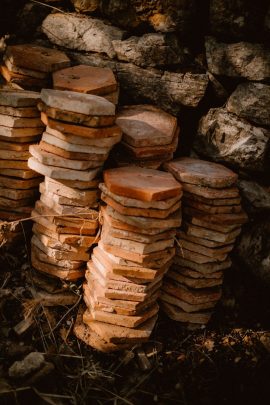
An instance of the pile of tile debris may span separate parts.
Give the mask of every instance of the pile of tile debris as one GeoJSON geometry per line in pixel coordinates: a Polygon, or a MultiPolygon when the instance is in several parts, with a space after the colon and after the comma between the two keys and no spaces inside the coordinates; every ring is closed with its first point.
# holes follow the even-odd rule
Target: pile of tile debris
{"type": "Polygon", "coordinates": [[[134,105],[121,108],[117,116],[116,124],[123,130],[123,135],[122,142],[115,148],[114,159],[117,166],[121,166],[134,165],[147,168],[156,169],[160,168],[163,163],[173,159],[173,154],[177,148],[180,130],[177,124],[177,118],[156,107],[149,105],[134,105]]]}
{"type": "Polygon", "coordinates": [[[16,221],[30,216],[35,201],[38,196],[38,189],[41,178],[39,174],[28,168],[29,146],[40,140],[44,127],[40,119],[40,115],[37,106],[40,97],[39,93],[27,91],[15,90],[0,90],[0,219],[3,221],[16,221]]]}
{"type": "Polygon", "coordinates": [[[162,302],[162,307],[169,317],[175,320],[190,324],[206,324],[209,320],[216,304],[221,296],[221,289],[223,278],[223,271],[231,266],[229,255],[233,248],[235,241],[241,230],[241,225],[247,221],[247,216],[242,210],[238,187],[236,187],[237,175],[222,165],[192,158],[185,157],[166,163],[165,168],[179,180],[183,188],[183,226],[177,231],[178,245],[174,263],[167,275],[163,285],[161,298],[162,302]]]}
{"type": "Polygon", "coordinates": [[[118,104],[119,92],[119,87],[115,77],[111,69],[109,68],[103,68],[84,65],[79,65],[59,70],[53,73],[53,88],[57,90],[64,90],[96,95],[101,96],[114,104],[118,104]]]}
{"type": "Polygon", "coordinates": [[[12,45],[8,46],[3,58],[3,63],[0,67],[0,71],[2,76],[6,82],[17,86],[22,89],[35,90],[39,91],[43,88],[50,87],[51,81],[51,74],[55,71],[70,66],[70,60],[64,52],[57,50],[31,44],[24,44],[22,45],[12,45]]]}
{"type": "Polygon", "coordinates": [[[99,178],[103,165],[113,145],[121,139],[121,131],[115,124],[115,106],[103,98],[87,94],[46,89],[41,91],[41,101],[39,105],[43,122],[47,125],[39,145],[30,146],[31,155],[28,164],[31,169],[45,176],[44,182],[40,184],[41,199],[36,202],[35,209],[32,214],[35,224],[33,229],[34,235],[32,239],[32,264],[36,270],[66,280],[76,280],[84,276],[86,263],[89,258],[89,249],[98,239],[99,220],[98,222],[99,178]]]}
{"type": "Polygon", "coordinates": [[[181,201],[182,191],[181,187],[171,174],[149,169],[133,167],[125,168],[111,169],[104,172],[104,183],[99,184],[102,191],[101,197],[106,206],[102,208],[103,220],[103,228],[99,244],[94,250],[86,274],[86,282],[84,286],[84,298],[87,308],[83,315],[79,314],[75,330],[75,335],[97,349],[104,351],[110,351],[123,349],[145,341],[149,338],[157,320],[158,306],[157,301],[164,274],[168,271],[175,253],[174,245],[175,229],[181,225],[181,201]]]}

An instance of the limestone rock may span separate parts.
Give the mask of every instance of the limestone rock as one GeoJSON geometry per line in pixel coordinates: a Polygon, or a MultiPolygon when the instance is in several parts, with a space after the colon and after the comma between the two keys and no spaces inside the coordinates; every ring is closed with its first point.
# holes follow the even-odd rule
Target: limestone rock
{"type": "Polygon", "coordinates": [[[270,50],[261,44],[245,42],[240,42],[229,44],[219,42],[212,37],[207,37],[205,43],[208,68],[211,73],[222,76],[235,77],[240,77],[256,81],[264,81],[270,79],[270,50]]]}
{"type": "Polygon", "coordinates": [[[118,76],[123,90],[132,95],[134,101],[139,102],[143,99],[146,99],[155,104],[159,105],[166,110],[176,112],[180,110],[180,105],[191,107],[197,107],[197,106],[204,95],[208,84],[208,76],[205,74],[179,73],[175,73],[167,71],[163,72],[156,70],[143,69],[129,63],[130,64],[118,64],[117,67],[118,76]]]}
{"type": "Polygon", "coordinates": [[[254,181],[250,180],[239,180],[238,185],[241,191],[243,196],[247,203],[249,208],[256,211],[266,210],[270,210],[270,187],[265,187],[254,181]]]}
{"type": "Polygon", "coordinates": [[[210,0],[210,22],[211,32],[215,35],[232,39],[244,39],[244,38],[256,35],[260,30],[262,25],[266,7],[259,0],[259,4],[253,1],[239,0],[210,0]]]}
{"type": "Polygon", "coordinates": [[[264,128],[256,127],[250,124],[245,120],[234,115],[221,108],[210,109],[207,115],[202,118],[199,124],[198,132],[195,141],[194,147],[197,153],[218,162],[222,162],[230,164],[236,167],[250,171],[259,172],[266,170],[269,166],[269,156],[270,132],[264,128]]]}
{"type": "Polygon", "coordinates": [[[227,104],[227,110],[256,124],[264,126],[270,126],[270,86],[265,84],[259,83],[252,83],[246,82],[239,85],[229,98],[227,104]]]}
{"type": "Polygon", "coordinates": [[[132,100],[134,104],[139,104],[147,102],[152,103],[168,112],[178,114],[182,106],[193,107],[197,107],[199,103],[203,98],[207,88],[209,79],[207,74],[203,73],[176,73],[154,69],[144,69],[131,63],[116,62],[103,57],[97,54],[92,54],[84,55],[77,53],[72,53],[72,59],[78,63],[87,64],[100,67],[109,67],[116,73],[122,90],[128,100],[132,100]]]}
{"type": "Polygon", "coordinates": [[[242,235],[236,250],[237,254],[243,262],[250,270],[253,274],[266,284],[270,286],[270,221],[270,217],[262,219],[260,222],[254,222],[250,224],[243,230],[242,235]]]}
{"type": "Polygon", "coordinates": [[[186,57],[184,48],[179,46],[177,42],[177,38],[170,36],[169,38],[160,33],[150,33],[139,37],[133,36],[123,41],[118,41],[120,40],[113,41],[113,45],[119,60],[133,63],[136,65],[144,67],[147,66],[153,66],[151,67],[168,65],[183,64],[185,61],[186,57]]]}
{"type": "Polygon", "coordinates": [[[122,30],[116,27],[111,26],[100,20],[84,16],[79,16],[75,14],[54,13],[47,16],[42,25],[42,29],[52,43],[71,49],[75,49],[81,51],[86,51],[106,53],[109,57],[115,57],[115,52],[112,43],[113,40],[121,40],[124,34],[122,30]]]}
{"type": "Polygon", "coordinates": [[[100,0],[71,0],[72,3],[76,11],[76,12],[83,13],[89,13],[97,10],[99,6],[100,2],[100,0]]]}
{"type": "Polygon", "coordinates": [[[158,0],[128,0],[124,2],[117,0],[102,1],[101,11],[112,21],[118,23],[126,29],[134,28],[146,24],[150,25],[155,31],[164,32],[178,31],[183,33],[190,30],[192,26],[192,19],[195,8],[195,0],[168,0],[164,1],[158,0]]]}

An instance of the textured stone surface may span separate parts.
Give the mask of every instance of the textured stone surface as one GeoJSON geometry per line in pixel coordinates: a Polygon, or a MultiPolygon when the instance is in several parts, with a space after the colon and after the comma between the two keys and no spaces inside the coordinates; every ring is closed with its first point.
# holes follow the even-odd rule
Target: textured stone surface
{"type": "Polygon", "coordinates": [[[264,283],[270,287],[270,218],[267,217],[259,221],[247,225],[243,231],[238,245],[236,249],[236,252],[243,262],[250,270],[250,271],[264,283]]]}
{"type": "Polygon", "coordinates": [[[210,0],[210,25],[212,33],[224,38],[237,39],[244,39],[244,38],[256,35],[262,27],[264,16],[266,9],[266,5],[261,2],[258,3],[253,1],[239,0],[210,0]]]}
{"type": "Polygon", "coordinates": [[[98,9],[100,2],[100,0],[71,0],[72,3],[74,7],[77,12],[86,13],[92,12],[98,9]]]}
{"type": "Polygon", "coordinates": [[[227,163],[242,169],[253,171],[266,171],[269,166],[269,154],[270,134],[269,130],[251,125],[246,120],[239,118],[233,114],[228,112],[224,109],[210,109],[207,115],[202,118],[200,122],[194,146],[196,151],[201,155],[214,161],[227,163]]]}
{"type": "Polygon", "coordinates": [[[101,10],[111,21],[116,22],[127,29],[138,27],[144,23],[151,27],[156,31],[165,32],[177,31],[182,32],[190,31],[192,26],[192,19],[195,8],[195,0],[168,0],[164,1],[158,0],[128,0],[124,2],[116,0],[101,1],[101,10]]]}
{"type": "Polygon", "coordinates": [[[143,67],[150,66],[150,67],[181,64],[184,64],[186,60],[185,48],[178,45],[177,37],[170,36],[167,38],[165,34],[151,33],[150,34],[146,34],[141,37],[133,36],[123,41],[117,40],[113,41],[113,46],[117,56],[120,61],[130,62],[143,67]]]}
{"type": "Polygon", "coordinates": [[[270,86],[265,84],[257,83],[251,83],[247,82],[239,85],[229,98],[226,107],[228,111],[233,113],[250,121],[258,125],[266,126],[270,126],[270,86]]]}
{"type": "Polygon", "coordinates": [[[247,208],[253,211],[270,210],[270,186],[266,187],[254,181],[250,180],[239,180],[238,185],[241,191],[242,196],[247,203],[247,208]]]}
{"type": "Polygon", "coordinates": [[[193,107],[197,107],[204,96],[208,83],[208,75],[204,73],[176,73],[167,71],[163,71],[151,68],[147,69],[142,68],[130,63],[116,62],[105,58],[100,55],[94,54],[83,55],[76,53],[72,53],[72,59],[78,63],[88,64],[93,66],[110,67],[117,75],[121,89],[132,102],[140,104],[147,102],[152,103],[169,112],[176,114],[181,110],[182,106],[193,107]]]}
{"type": "Polygon", "coordinates": [[[51,42],[57,45],[65,47],[69,49],[74,49],[82,51],[88,51],[105,53],[111,57],[115,57],[115,51],[112,44],[112,40],[121,40],[123,37],[123,31],[116,27],[111,26],[100,20],[88,17],[71,14],[55,13],[47,16],[42,25],[42,30],[48,37],[51,42]]]}
{"type": "Polygon", "coordinates": [[[241,77],[250,80],[258,81],[269,80],[270,78],[270,50],[261,44],[244,42],[241,42],[229,44],[219,42],[212,37],[207,37],[205,43],[208,68],[210,72],[217,75],[233,77],[241,77]]]}

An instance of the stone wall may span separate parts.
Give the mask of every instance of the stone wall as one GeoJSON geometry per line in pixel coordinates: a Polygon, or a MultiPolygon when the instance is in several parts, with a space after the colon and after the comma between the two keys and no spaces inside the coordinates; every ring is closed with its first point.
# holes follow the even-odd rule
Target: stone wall
{"type": "MultiPolygon", "coordinates": [[[[237,171],[240,176],[239,184],[246,209],[250,219],[240,238],[236,252],[238,259],[262,280],[270,284],[270,139],[270,6],[267,0],[208,0],[203,2],[199,0],[126,0],[82,0],[60,1],[46,0],[48,7],[32,3],[18,2],[6,8],[6,13],[12,14],[16,23],[6,24],[3,33],[18,34],[21,41],[33,39],[42,44],[54,45],[65,50],[76,64],[81,63],[97,66],[110,66],[117,75],[121,85],[120,104],[150,103],[158,106],[178,117],[181,130],[178,155],[196,154],[206,159],[221,162],[237,171]],[[18,13],[15,19],[14,7],[18,13]]],[[[11,35],[10,42],[19,40],[11,35]]]]}

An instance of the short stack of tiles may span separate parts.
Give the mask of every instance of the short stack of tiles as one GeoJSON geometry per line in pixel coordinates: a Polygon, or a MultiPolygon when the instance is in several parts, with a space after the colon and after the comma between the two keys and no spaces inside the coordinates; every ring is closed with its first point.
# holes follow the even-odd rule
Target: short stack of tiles
{"type": "Polygon", "coordinates": [[[125,167],[104,171],[104,183],[99,184],[102,192],[101,198],[106,205],[103,209],[103,227],[100,242],[93,251],[86,275],[86,282],[84,286],[84,298],[87,308],[82,317],[78,318],[75,328],[75,334],[86,343],[101,351],[112,351],[130,347],[135,344],[146,341],[150,336],[156,322],[159,307],[157,303],[163,277],[169,268],[175,253],[174,242],[176,229],[181,223],[181,203],[182,189],[180,185],[171,174],[155,170],[136,167],[125,167]]]}
{"type": "Polygon", "coordinates": [[[1,74],[6,81],[18,85],[23,89],[36,90],[40,91],[43,88],[50,87],[51,77],[52,72],[70,66],[70,61],[64,52],[32,44],[23,44],[21,45],[12,45],[7,47],[3,60],[3,65],[0,66],[0,70],[1,74]]]}
{"type": "Polygon", "coordinates": [[[165,168],[181,182],[184,191],[182,207],[183,213],[183,224],[177,234],[178,242],[177,254],[174,259],[174,263],[167,275],[163,287],[161,296],[163,309],[172,319],[190,324],[205,324],[209,321],[214,307],[221,297],[221,288],[223,280],[223,271],[231,266],[229,255],[233,248],[236,238],[241,233],[241,225],[247,221],[247,217],[242,209],[239,191],[236,185],[238,175],[222,165],[187,157],[183,157],[166,164],[165,168]]]}
{"type": "Polygon", "coordinates": [[[29,167],[46,177],[40,186],[41,198],[37,201],[33,215],[35,223],[33,230],[34,234],[32,241],[32,264],[39,271],[67,280],[76,280],[84,275],[86,263],[89,258],[88,249],[98,240],[97,235],[99,224],[98,220],[99,180],[99,175],[113,145],[121,140],[121,131],[115,124],[115,106],[105,99],[97,96],[72,92],[44,89],[41,93],[41,102],[38,106],[42,112],[42,120],[47,126],[40,143],[30,148],[31,157],[28,162],[29,167]]]}
{"type": "Polygon", "coordinates": [[[150,105],[134,105],[121,108],[118,114],[116,122],[123,131],[123,136],[122,141],[115,150],[114,157],[117,166],[121,166],[134,165],[147,168],[157,169],[165,162],[173,159],[173,154],[177,148],[180,129],[177,125],[177,118],[158,108],[150,105]]]}
{"type": "Polygon", "coordinates": [[[19,220],[30,216],[33,205],[38,196],[38,187],[41,180],[40,175],[34,171],[28,168],[27,161],[29,157],[29,147],[40,140],[44,127],[40,119],[40,114],[37,108],[37,104],[40,98],[40,93],[17,90],[0,90],[0,219],[10,221],[19,220]]]}
{"type": "Polygon", "coordinates": [[[103,68],[84,65],[77,65],[77,66],[61,69],[53,74],[53,88],[57,90],[64,90],[96,95],[103,97],[114,104],[118,104],[119,88],[115,76],[110,68],[103,68]]]}

